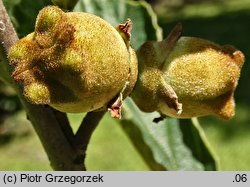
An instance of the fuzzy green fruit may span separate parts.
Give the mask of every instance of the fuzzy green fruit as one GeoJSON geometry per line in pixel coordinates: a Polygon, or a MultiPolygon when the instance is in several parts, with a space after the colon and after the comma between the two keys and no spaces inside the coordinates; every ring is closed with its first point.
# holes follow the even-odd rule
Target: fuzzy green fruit
{"type": "Polygon", "coordinates": [[[188,118],[207,115],[215,115],[225,119],[231,118],[235,112],[235,107],[233,95],[239,80],[241,68],[244,62],[244,56],[242,52],[231,46],[221,46],[209,41],[192,37],[180,37],[181,33],[181,25],[177,25],[166,39],[160,42],[148,41],[137,51],[139,66],[139,77],[133,92],[132,97],[135,102],[140,109],[146,112],[150,112],[157,111],[164,115],[179,118],[188,118]]]}
{"type": "Polygon", "coordinates": [[[28,101],[37,104],[47,104],[58,110],[65,112],[88,112],[102,108],[110,107],[122,94],[123,98],[129,95],[135,84],[137,77],[137,59],[135,53],[129,44],[130,39],[131,21],[114,28],[108,23],[99,17],[88,13],[70,12],[65,13],[60,9],[54,6],[50,6],[41,10],[37,18],[35,27],[35,31],[17,42],[11,49],[9,55],[9,60],[15,67],[13,74],[13,78],[17,81],[22,83],[24,87],[24,94],[28,101]]]}

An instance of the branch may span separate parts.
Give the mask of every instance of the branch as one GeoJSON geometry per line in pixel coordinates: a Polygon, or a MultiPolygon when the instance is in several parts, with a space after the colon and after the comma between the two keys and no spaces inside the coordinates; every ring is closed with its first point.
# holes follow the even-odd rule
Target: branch
{"type": "Polygon", "coordinates": [[[87,113],[87,114],[83,120],[75,136],[75,143],[76,150],[78,154],[77,162],[83,163],[85,159],[86,155],[87,146],[88,146],[91,136],[98,124],[104,115],[106,111],[100,111],[98,112],[91,112],[87,113]]]}
{"type": "Polygon", "coordinates": [[[3,4],[2,0],[0,2],[0,31],[1,47],[3,47],[6,51],[8,53],[11,47],[18,39],[17,35],[10,21],[8,14],[7,14],[3,4]]]}
{"type": "Polygon", "coordinates": [[[8,53],[10,48],[18,39],[17,35],[11,23],[7,13],[1,0],[0,3],[0,59],[1,57],[0,66],[1,70],[0,71],[1,74],[0,75],[3,80],[9,83],[12,83],[13,81],[10,77],[11,69],[9,65],[8,67],[8,62],[6,54],[8,53]]]}
{"type": "Polygon", "coordinates": [[[69,124],[65,114],[60,114],[59,119],[55,114],[53,108],[36,105],[31,104],[26,101],[22,94],[22,88],[15,83],[11,78],[11,68],[8,63],[7,54],[12,46],[18,39],[17,35],[11,23],[2,1],[0,0],[0,47],[1,67],[4,67],[7,72],[5,72],[8,77],[9,82],[16,91],[26,111],[28,116],[39,137],[48,156],[52,166],[56,170],[80,170],[84,169],[82,164],[78,163],[76,165],[75,160],[77,157],[76,152],[72,146],[70,142],[68,137],[73,135],[68,129],[65,135],[65,128],[60,128],[66,126],[69,124]],[[66,136],[67,132],[69,134],[66,136]]]}
{"type": "Polygon", "coordinates": [[[65,113],[59,111],[52,108],[50,109],[52,109],[55,116],[65,136],[72,147],[76,146],[75,145],[75,138],[74,134],[67,117],[65,113]]]}

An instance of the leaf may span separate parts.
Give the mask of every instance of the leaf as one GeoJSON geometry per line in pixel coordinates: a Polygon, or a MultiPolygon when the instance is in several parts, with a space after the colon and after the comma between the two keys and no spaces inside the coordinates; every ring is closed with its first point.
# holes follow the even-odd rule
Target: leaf
{"type": "Polygon", "coordinates": [[[162,35],[162,30],[158,25],[156,16],[153,12],[152,8],[146,3],[142,1],[136,2],[132,1],[114,0],[79,0],[74,9],[74,11],[85,12],[92,13],[101,17],[112,25],[116,26],[121,23],[125,23],[128,18],[132,19],[133,25],[131,42],[134,49],[138,49],[145,41],[150,40],[160,40],[162,35]]]}
{"type": "MultiPolygon", "coordinates": [[[[131,99],[127,99],[126,104],[124,108],[124,117],[126,120],[121,120],[122,127],[128,130],[129,129],[132,131],[135,127],[139,129],[141,133],[142,138],[147,146],[151,149],[153,155],[156,162],[162,165],[165,169],[170,170],[203,170],[204,166],[197,160],[193,157],[192,152],[184,143],[181,131],[180,130],[179,123],[178,119],[168,118],[158,123],[153,123],[153,119],[159,117],[159,113],[145,113],[140,111],[137,106],[133,103],[131,99]],[[126,124],[129,119],[130,124],[126,124]]],[[[143,143],[140,145],[136,145],[136,147],[140,146],[144,146],[143,143]]],[[[142,156],[148,157],[142,153],[141,152],[142,156]]]]}
{"type": "Polygon", "coordinates": [[[217,156],[214,152],[209,143],[206,137],[205,133],[199,123],[198,119],[197,118],[194,118],[190,119],[180,119],[180,129],[182,132],[183,136],[183,140],[188,147],[192,150],[193,154],[193,156],[203,164],[205,168],[205,170],[211,171],[212,170],[217,170],[219,167],[219,162],[217,156]]]}
{"type": "Polygon", "coordinates": [[[28,34],[34,31],[35,21],[38,14],[41,9],[48,5],[52,5],[51,0],[36,1],[32,0],[15,0],[11,1],[9,0],[5,0],[4,3],[14,26],[17,32],[19,37],[23,37],[28,34]]]}
{"type": "Polygon", "coordinates": [[[79,1],[77,0],[52,0],[52,3],[56,5],[65,10],[72,10],[77,2],[79,1]]]}

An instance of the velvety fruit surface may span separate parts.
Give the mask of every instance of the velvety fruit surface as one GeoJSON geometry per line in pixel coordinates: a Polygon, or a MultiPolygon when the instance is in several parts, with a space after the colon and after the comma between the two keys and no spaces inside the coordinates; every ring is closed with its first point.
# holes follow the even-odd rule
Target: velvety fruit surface
{"type": "Polygon", "coordinates": [[[137,61],[136,56],[133,50],[128,44],[129,38],[122,37],[119,32],[124,32],[115,28],[101,18],[91,14],[75,12],[64,12],[58,8],[53,6],[49,6],[41,10],[36,21],[35,31],[17,42],[11,49],[9,56],[10,61],[15,67],[13,74],[13,78],[24,86],[24,94],[28,101],[37,104],[47,104],[63,112],[86,112],[95,110],[109,105],[120,93],[126,84],[128,84],[124,92],[124,97],[128,95],[132,90],[137,78],[137,61]]]}

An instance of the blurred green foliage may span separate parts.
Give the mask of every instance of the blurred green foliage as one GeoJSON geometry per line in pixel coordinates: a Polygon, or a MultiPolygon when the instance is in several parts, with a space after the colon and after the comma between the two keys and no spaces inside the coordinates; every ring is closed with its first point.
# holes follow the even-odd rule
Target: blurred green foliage
{"type": "Polygon", "coordinates": [[[23,37],[29,33],[33,32],[34,30],[35,23],[36,17],[40,9],[45,6],[50,5],[52,4],[50,0],[40,0],[36,1],[32,0],[3,0],[9,15],[15,28],[17,32],[19,37],[23,37]]]}

